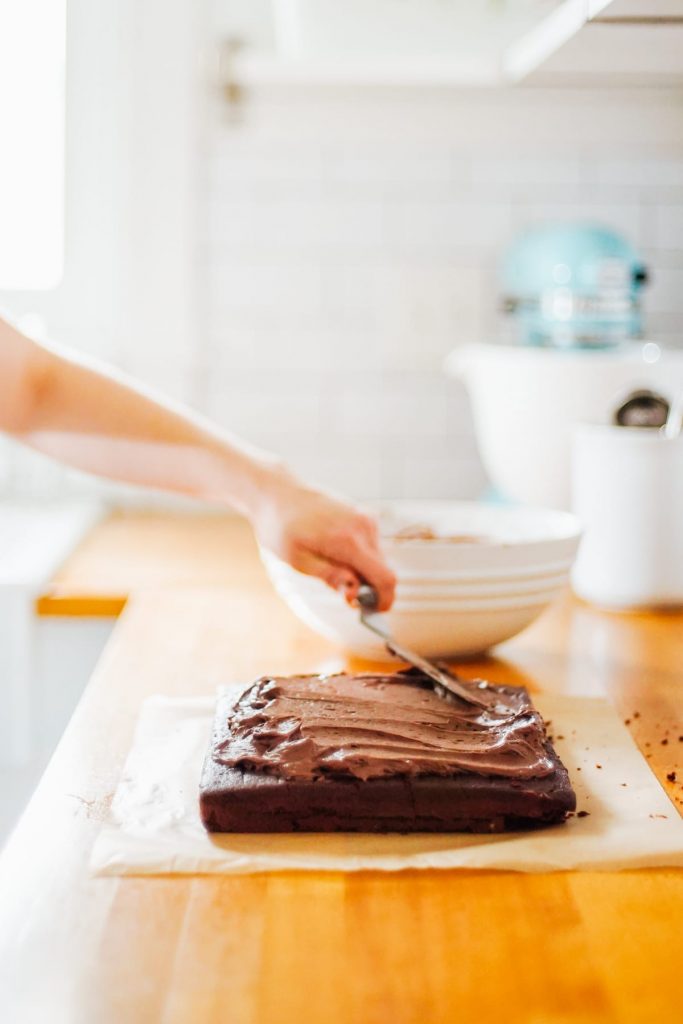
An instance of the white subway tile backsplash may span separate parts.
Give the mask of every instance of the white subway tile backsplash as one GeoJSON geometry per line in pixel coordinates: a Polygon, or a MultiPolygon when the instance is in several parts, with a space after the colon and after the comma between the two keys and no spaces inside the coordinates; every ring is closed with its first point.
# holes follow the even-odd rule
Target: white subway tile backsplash
{"type": "Polygon", "coordinates": [[[477,458],[437,457],[411,457],[399,450],[383,451],[374,447],[355,457],[323,452],[322,447],[317,455],[293,454],[290,461],[295,471],[318,485],[361,501],[396,498],[450,498],[473,500],[481,497],[488,488],[487,478],[477,458]]]}
{"type": "Polygon", "coordinates": [[[75,350],[86,354],[92,358],[115,362],[127,353],[128,348],[125,338],[117,337],[110,327],[105,327],[101,321],[95,320],[90,325],[74,327],[71,323],[57,324],[51,323],[49,329],[50,337],[55,341],[75,350]]]}
{"type": "Polygon", "coordinates": [[[484,495],[488,486],[488,480],[478,459],[437,458],[426,452],[417,457],[404,459],[402,487],[399,497],[476,500],[484,495]]]}
{"type": "Polygon", "coordinates": [[[444,433],[430,438],[427,446],[423,438],[416,435],[405,437],[394,448],[395,452],[400,453],[404,460],[418,460],[425,456],[435,460],[462,462],[479,461],[479,455],[476,439],[473,432],[473,426],[470,421],[464,427],[460,433],[444,433]]]}
{"type": "Polygon", "coordinates": [[[361,392],[343,392],[336,397],[336,414],[333,420],[336,430],[345,435],[363,436],[378,439],[395,436],[403,437],[409,434],[422,437],[438,436],[446,431],[448,423],[448,413],[447,400],[442,396],[420,396],[408,393],[380,393],[372,395],[361,392]]]}
{"type": "Polygon", "coordinates": [[[267,398],[256,394],[247,396],[228,392],[210,395],[206,403],[207,413],[216,423],[256,445],[281,455],[292,454],[291,448],[285,453],[283,446],[294,437],[317,436],[319,432],[320,416],[320,399],[318,395],[312,395],[302,399],[295,399],[285,396],[267,398]]]}
{"type": "Polygon", "coordinates": [[[683,252],[683,203],[672,205],[664,205],[655,207],[652,212],[652,217],[646,241],[650,245],[656,245],[658,249],[671,249],[683,252]]]}
{"type": "Polygon", "coordinates": [[[641,249],[641,254],[646,265],[653,268],[672,269],[683,269],[683,249],[677,250],[652,248],[648,246],[641,249]]]}
{"type": "Polygon", "coordinates": [[[432,252],[444,249],[469,249],[475,254],[483,247],[497,246],[506,241],[510,230],[511,222],[510,206],[506,203],[489,202],[467,202],[465,198],[455,202],[433,202],[428,193],[421,202],[405,202],[392,208],[387,225],[387,235],[389,240],[408,250],[412,247],[429,248],[432,252]]]}
{"type": "Polygon", "coordinates": [[[316,455],[309,455],[293,452],[289,461],[294,471],[304,478],[319,486],[339,494],[348,496],[356,501],[375,500],[389,496],[383,489],[382,456],[378,448],[367,449],[363,454],[355,457],[328,453],[325,442],[321,442],[316,455]]]}
{"type": "Polygon", "coordinates": [[[450,381],[440,372],[415,368],[404,370],[392,366],[375,373],[371,373],[348,365],[344,371],[337,372],[328,380],[333,386],[336,394],[347,392],[371,397],[383,394],[410,397],[428,398],[435,395],[447,395],[450,381]]]}
{"type": "Polygon", "coordinates": [[[408,373],[428,371],[436,375],[441,374],[446,357],[461,339],[459,335],[455,338],[450,334],[424,334],[403,332],[380,335],[379,342],[382,347],[382,364],[384,368],[408,373]]]}
{"type": "Polygon", "coordinates": [[[46,456],[19,443],[11,442],[3,454],[5,461],[5,488],[11,493],[17,493],[39,499],[57,493],[63,493],[68,490],[68,471],[66,467],[46,456]]]}
{"type": "Polygon", "coordinates": [[[209,154],[208,181],[215,194],[225,193],[228,198],[233,186],[241,187],[245,183],[275,185],[306,184],[309,188],[322,180],[325,164],[323,153],[320,147],[310,148],[303,146],[291,147],[281,144],[272,144],[268,146],[251,145],[248,140],[239,141],[233,136],[228,136],[213,147],[209,154]]]}
{"type": "Polygon", "coordinates": [[[465,384],[460,380],[449,378],[447,382],[448,412],[448,441],[452,437],[457,438],[459,444],[464,442],[463,438],[470,438],[471,454],[475,455],[477,451],[473,417],[472,408],[465,384]]]}
{"type": "Polygon", "coordinates": [[[377,330],[376,305],[376,294],[377,266],[350,263],[322,267],[322,300],[324,317],[327,326],[334,325],[338,328],[348,328],[355,331],[377,330]]]}
{"type": "Polygon", "coordinates": [[[197,359],[192,359],[177,357],[171,352],[165,353],[164,358],[160,359],[155,345],[143,348],[131,348],[116,362],[116,366],[133,381],[161,396],[166,396],[178,402],[196,406],[200,400],[197,359]]]}
{"type": "Polygon", "coordinates": [[[633,244],[637,246],[644,244],[646,240],[641,207],[636,203],[612,204],[608,202],[592,202],[591,189],[587,188],[585,199],[581,202],[538,203],[532,200],[515,206],[513,215],[514,229],[518,230],[530,224],[549,222],[580,222],[600,224],[611,228],[623,234],[633,244]]]}
{"type": "Polygon", "coordinates": [[[287,148],[322,144],[345,148],[407,147],[412,144],[427,152],[443,146],[465,147],[475,154],[494,150],[525,157],[534,149],[541,158],[553,154],[573,156],[579,150],[606,158],[620,152],[644,155],[674,150],[680,141],[681,89],[551,88],[466,89],[405,87],[373,88],[358,86],[288,89],[275,85],[253,90],[247,98],[242,124],[236,128],[227,126],[219,111],[212,127],[216,136],[250,142],[253,146],[277,143],[287,148]]]}
{"type": "Polygon", "coordinates": [[[290,371],[333,373],[351,366],[359,370],[380,369],[386,361],[380,338],[376,333],[333,324],[333,320],[318,325],[299,327],[288,318],[286,323],[264,325],[255,323],[251,328],[225,326],[211,335],[207,359],[208,367],[226,373],[243,370],[266,372],[277,371],[290,371]]]}
{"type": "Polygon", "coordinates": [[[381,201],[329,199],[286,199],[281,201],[265,200],[258,202],[217,201],[211,210],[208,228],[208,242],[216,250],[245,245],[258,245],[267,250],[271,247],[323,249],[338,248],[355,249],[367,246],[379,246],[384,242],[383,209],[381,201]]]}
{"type": "Polygon", "coordinates": [[[677,348],[683,348],[683,311],[676,312],[653,312],[646,315],[646,335],[662,345],[677,348]]]}
{"type": "Polygon", "coordinates": [[[220,425],[259,444],[266,444],[265,438],[273,438],[280,435],[293,434],[317,436],[321,425],[321,395],[324,376],[308,372],[289,372],[220,370],[216,368],[207,378],[204,411],[220,425]]]}
{"type": "Polygon", "coordinates": [[[612,158],[592,159],[585,168],[586,180],[609,186],[677,187],[683,189],[683,151],[674,156],[666,155],[645,157],[640,154],[622,156],[617,159],[612,158]]]}
{"type": "Polygon", "coordinates": [[[454,189],[470,181],[470,163],[465,155],[452,153],[446,148],[435,148],[427,152],[416,152],[412,146],[395,147],[388,145],[380,149],[338,150],[328,153],[325,163],[325,178],[330,194],[379,194],[394,198],[421,198],[427,193],[432,199],[437,196],[446,199],[452,196],[454,189]]]}
{"type": "Polygon", "coordinates": [[[644,298],[643,302],[645,314],[657,313],[678,312],[683,316],[683,267],[675,269],[655,266],[650,266],[650,279],[644,292],[644,298]]]}
{"type": "Polygon", "coordinates": [[[421,448],[425,447],[424,439],[431,439],[428,447],[432,450],[440,445],[452,446],[459,435],[468,436],[472,429],[468,404],[462,401],[462,386],[447,379],[440,368],[434,371],[422,371],[416,370],[401,372],[387,370],[373,374],[337,373],[333,382],[334,395],[331,401],[329,422],[336,434],[342,437],[358,438],[364,436],[380,444],[383,438],[391,440],[392,448],[396,451],[397,442],[402,446],[414,441],[421,448]]]}
{"type": "Polygon", "coordinates": [[[225,263],[216,261],[209,265],[207,273],[211,316],[229,326],[243,319],[248,324],[263,322],[278,322],[289,317],[298,322],[308,322],[314,317],[319,318],[322,298],[322,272],[316,265],[253,265],[236,261],[225,263]]]}
{"type": "Polygon", "coordinates": [[[481,268],[448,265],[447,260],[429,265],[400,265],[378,268],[375,273],[376,321],[380,330],[388,337],[396,340],[400,349],[417,354],[423,344],[429,347],[431,339],[450,338],[451,345],[463,340],[470,341],[479,334],[483,309],[490,297],[483,285],[481,268]]]}
{"type": "Polygon", "coordinates": [[[480,188],[494,188],[500,186],[518,186],[529,191],[539,186],[551,185],[559,190],[568,185],[577,185],[581,179],[581,160],[579,154],[548,157],[536,153],[521,157],[502,150],[497,153],[474,158],[472,168],[472,178],[480,188]]]}

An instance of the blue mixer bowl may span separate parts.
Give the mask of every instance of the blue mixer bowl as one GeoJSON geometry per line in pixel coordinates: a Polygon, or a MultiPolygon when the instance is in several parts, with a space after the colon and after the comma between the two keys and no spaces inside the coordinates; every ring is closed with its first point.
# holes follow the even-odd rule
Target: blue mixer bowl
{"type": "Polygon", "coordinates": [[[548,224],[527,229],[509,248],[502,263],[503,309],[512,328],[513,340],[521,344],[563,347],[610,347],[642,336],[640,295],[647,278],[647,271],[632,246],[611,229],[596,224],[548,224]]]}

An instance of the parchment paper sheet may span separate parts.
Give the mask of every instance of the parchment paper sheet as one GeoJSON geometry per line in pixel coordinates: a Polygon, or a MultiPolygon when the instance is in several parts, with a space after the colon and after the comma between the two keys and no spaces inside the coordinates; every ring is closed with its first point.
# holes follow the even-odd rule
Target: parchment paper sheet
{"type": "Polygon", "coordinates": [[[503,869],[529,872],[571,869],[607,870],[659,866],[683,866],[683,822],[610,704],[604,700],[538,695],[533,698],[544,717],[551,720],[556,749],[570,772],[580,809],[590,814],[542,831],[491,836],[417,834],[413,835],[206,835],[198,816],[198,783],[211,732],[214,698],[188,700],[152,697],[143,704],[133,744],[109,816],[95,844],[90,865],[96,875],[183,873],[249,873],[280,870],[396,870],[433,868],[503,869]]]}

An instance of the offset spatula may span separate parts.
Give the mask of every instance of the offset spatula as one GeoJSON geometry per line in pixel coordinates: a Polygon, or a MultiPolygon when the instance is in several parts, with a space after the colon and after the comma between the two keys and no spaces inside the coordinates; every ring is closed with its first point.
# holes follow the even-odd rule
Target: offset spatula
{"type": "MultiPolygon", "coordinates": [[[[360,622],[382,639],[389,652],[418,669],[432,680],[440,687],[470,704],[490,710],[492,701],[483,692],[481,696],[473,689],[465,686],[430,662],[411,650],[400,645],[391,637],[377,612],[378,600],[377,592],[371,585],[363,584],[359,589],[357,598],[360,609],[360,622]]],[[[482,690],[486,691],[486,684],[480,684],[482,690]]]]}

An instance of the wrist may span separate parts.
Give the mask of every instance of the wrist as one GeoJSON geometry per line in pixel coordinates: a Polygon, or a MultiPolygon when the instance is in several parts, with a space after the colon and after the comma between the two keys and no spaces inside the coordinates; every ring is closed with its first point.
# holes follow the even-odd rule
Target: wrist
{"type": "Polygon", "coordinates": [[[254,467],[253,487],[250,492],[250,499],[244,512],[256,528],[261,524],[275,516],[279,516],[283,510],[293,503],[297,494],[303,489],[301,484],[283,461],[266,457],[263,461],[259,460],[254,467]]]}
{"type": "Polygon", "coordinates": [[[287,500],[287,492],[291,493],[297,485],[295,479],[280,458],[254,448],[230,445],[222,446],[218,456],[218,500],[234,508],[254,524],[268,514],[274,505],[287,500]]]}

